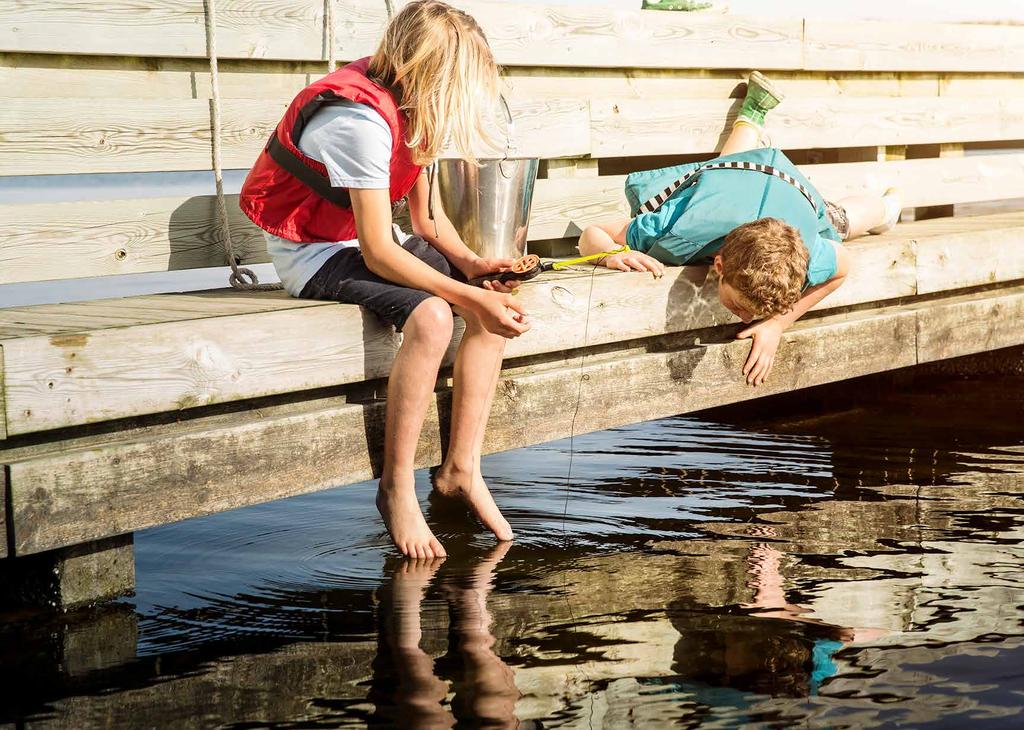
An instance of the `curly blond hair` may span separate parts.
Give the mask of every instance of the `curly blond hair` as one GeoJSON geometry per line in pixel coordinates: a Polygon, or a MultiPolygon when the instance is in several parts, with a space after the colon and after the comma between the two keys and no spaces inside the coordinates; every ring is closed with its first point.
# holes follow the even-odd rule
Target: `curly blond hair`
{"type": "Polygon", "coordinates": [[[369,75],[387,85],[397,87],[401,91],[400,107],[408,119],[406,144],[412,149],[415,164],[428,164],[438,157],[447,145],[459,156],[475,163],[474,140],[480,138],[491,147],[497,146],[487,124],[493,116],[499,93],[499,69],[482,30],[469,14],[436,0],[416,0],[405,5],[389,24],[381,42],[369,65],[369,75]]]}
{"type": "Polygon", "coordinates": [[[728,234],[720,251],[723,280],[733,287],[751,313],[758,317],[767,317],[787,313],[800,298],[807,277],[809,254],[797,229],[778,219],[766,217],[737,227],[728,234]]]}

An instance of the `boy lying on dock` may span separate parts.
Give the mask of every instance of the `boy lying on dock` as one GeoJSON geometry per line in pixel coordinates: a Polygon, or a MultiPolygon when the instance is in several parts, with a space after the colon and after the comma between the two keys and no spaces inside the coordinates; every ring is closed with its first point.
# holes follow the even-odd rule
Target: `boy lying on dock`
{"type": "Polygon", "coordinates": [[[746,97],[720,156],[706,163],[694,163],[632,174],[626,180],[626,194],[634,217],[588,227],[579,238],[579,250],[586,255],[628,246],[631,250],[605,257],[600,263],[612,269],[649,271],[660,276],[664,265],[711,264],[718,275],[720,302],[745,323],[761,320],[737,334],[737,338],[752,338],[752,348],[742,370],[748,385],[763,384],[771,371],[781,335],[792,323],[841,285],[850,268],[850,254],[840,241],[891,230],[899,218],[902,203],[892,188],[882,196],[858,195],[827,203],[780,149],[762,146],[765,114],[783,99],[772,83],[758,72],[750,74],[746,97]]]}

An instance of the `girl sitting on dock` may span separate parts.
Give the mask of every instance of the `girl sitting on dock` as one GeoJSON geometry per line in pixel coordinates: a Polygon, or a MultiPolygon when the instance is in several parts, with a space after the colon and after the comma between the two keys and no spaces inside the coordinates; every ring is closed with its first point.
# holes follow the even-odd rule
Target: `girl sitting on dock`
{"type": "Polygon", "coordinates": [[[646,270],[660,276],[664,265],[712,264],[719,278],[719,296],[723,305],[747,324],[760,317],[760,321],[742,330],[736,337],[753,339],[751,350],[742,370],[748,384],[761,385],[771,370],[783,330],[841,285],[850,268],[850,255],[841,242],[869,233],[882,233],[894,227],[902,209],[899,197],[893,189],[880,196],[862,195],[847,197],[837,203],[826,202],[781,150],[762,146],[764,115],[784,98],[769,80],[756,71],[750,75],[746,96],[720,157],[705,163],[695,163],[630,174],[625,189],[634,217],[589,227],[580,236],[579,247],[583,255],[613,250],[627,244],[631,250],[608,256],[599,262],[608,268],[646,270]]]}
{"type": "Polygon", "coordinates": [[[390,372],[387,394],[383,467],[376,503],[394,543],[406,556],[421,558],[443,557],[446,553],[426,523],[414,490],[414,463],[419,438],[441,363],[453,335],[453,309],[467,324],[455,361],[449,449],[433,483],[436,494],[461,499],[500,540],[511,540],[512,531],[493,500],[479,470],[482,442],[507,339],[529,330],[522,306],[509,293],[516,282],[485,281],[483,289],[463,282],[507,270],[513,261],[481,258],[467,248],[444,213],[425,168],[448,144],[463,157],[473,161],[473,140],[484,133],[484,110],[497,102],[498,69],[481,29],[469,15],[435,0],[409,2],[391,21],[374,56],[347,65],[300,91],[246,179],[240,198],[241,209],[266,233],[268,250],[285,289],[294,296],[360,304],[405,335],[390,372]],[[393,224],[393,210],[407,197],[413,236],[393,224]]]}

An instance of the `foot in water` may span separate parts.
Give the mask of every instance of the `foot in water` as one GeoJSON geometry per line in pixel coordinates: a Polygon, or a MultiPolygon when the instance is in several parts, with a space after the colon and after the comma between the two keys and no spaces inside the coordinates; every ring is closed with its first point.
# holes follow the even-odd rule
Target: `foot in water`
{"type": "Polygon", "coordinates": [[[376,498],[376,504],[394,544],[405,556],[413,558],[429,558],[446,557],[446,552],[427,525],[416,497],[412,475],[409,475],[408,483],[400,484],[395,480],[381,479],[376,498]]]}
{"type": "Polygon", "coordinates": [[[466,471],[445,464],[440,467],[433,477],[434,492],[444,497],[462,500],[481,523],[488,529],[492,531],[499,540],[506,541],[512,540],[514,536],[510,526],[499,510],[479,470],[466,471]]]}

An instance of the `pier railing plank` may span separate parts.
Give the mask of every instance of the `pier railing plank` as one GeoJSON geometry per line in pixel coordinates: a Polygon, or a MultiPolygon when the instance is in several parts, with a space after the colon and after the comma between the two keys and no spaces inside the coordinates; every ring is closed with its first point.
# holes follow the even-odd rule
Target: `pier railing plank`
{"type": "MultiPolygon", "coordinates": [[[[755,57],[760,68],[851,70],[945,70],[1008,71],[1024,69],[1024,31],[1018,27],[886,22],[843,22],[688,13],[664,13],[603,7],[543,6],[479,0],[454,0],[478,19],[488,36],[499,63],[508,65],[697,68],[747,68],[755,57]]],[[[167,57],[203,57],[207,53],[202,1],[198,0],[22,0],[0,7],[0,51],[167,57]]],[[[320,0],[278,0],[256,3],[245,0],[218,0],[218,49],[225,58],[325,60],[323,4],[320,0]]],[[[335,3],[336,46],[340,59],[350,59],[372,53],[386,21],[383,3],[376,0],[350,0],[335,3]]]]}
{"type": "Polygon", "coordinates": [[[1005,28],[1014,26],[940,23],[900,23],[889,21],[832,20],[809,18],[804,21],[804,67],[808,69],[859,69],[867,71],[911,70],[932,71],[999,71],[1019,69],[1024,65],[1024,32],[1005,32],[1005,28]]]}
{"type": "MultiPolygon", "coordinates": [[[[211,169],[210,101],[203,99],[76,100],[73,105],[62,99],[9,99],[0,106],[0,175],[23,175],[197,170],[211,169]]],[[[533,157],[581,156],[590,152],[587,103],[580,100],[510,100],[510,105],[516,120],[517,154],[533,157]]],[[[224,168],[250,168],[291,100],[285,97],[279,101],[225,99],[222,105],[222,152],[224,168]]],[[[497,151],[481,146],[480,155],[494,157],[497,151]]]]}
{"type": "MultiPolygon", "coordinates": [[[[225,265],[213,196],[194,196],[108,201],[0,205],[0,228],[5,232],[0,241],[0,284],[5,283],[165,271],[225,265]]],[[[804,172],[829,199],[838,199],[847,195],[882,191],[892,185],[901,188],[905,208],[1024,197],[1024,153],[941,159],[920,159],[886,163],[834,163],[803,166],[804,172]]],[[[628,213],[623,191],[624,175],[537,180],[529,230],[530,241],[578,236],[584,226],[628,213]]],[[[263,235],[238,209],[235,196],[228,197],[234,247],[243,264],[268,262],[263,235]]]]}
{"type": "MultiPolygon", "coordinates": [[[[14,543],[19,556],[189,517],[372,477],[382,425],[383,403],[347,404],[334,399],[145,429],[126,438],[113,435],[81,438],[76,442],[11,450],[0,457],[10,464],[14,543]],[[304,459],[293,458],[299,448],[304,459]]],[[[494,452],[566,436],[572,423],[578,386],[583,375],[576,434],[747,399],[752,393],[737,376],[749,344],[726,339],[697,345],[681,340],[646,353],[643,347],[606,357],[593,356],[580,367],[578,355],[542,366],[506,368],[500,380],[484,450],[494,452]]],[[[1024,331],[1014,325],[1024,313],[1024,288],[1017,288],[807,320],[787,332],[771,379],[755,393],[762,396],[977,350],[977,333],[985,333],[984,344],[1001,347],[1024,342],[1024,331]],[[968,322],[979,328],[967,336],[954,336],[968,322]]],[[[436,464],[440,455],[437,408],[433,408],[419,445],[417,466],[436,464]]]]}
{"type": "MultiPolygon", "coordinates": [[[[1024,128],[1024,98],[978,98],[967,103],[961,98],[923,97],[910,104],[899,98],[838,98],[818,99],[791,98],[772,113],[770,132],[774,146],[797,149],[938,143],[956,141],[1017,140],[1024,128]]],[[[591,156],[600,157],[701,153],[720,148],[740,107],[737,100],[681,100],[593,99],[591,103],[591,156]]]]}

